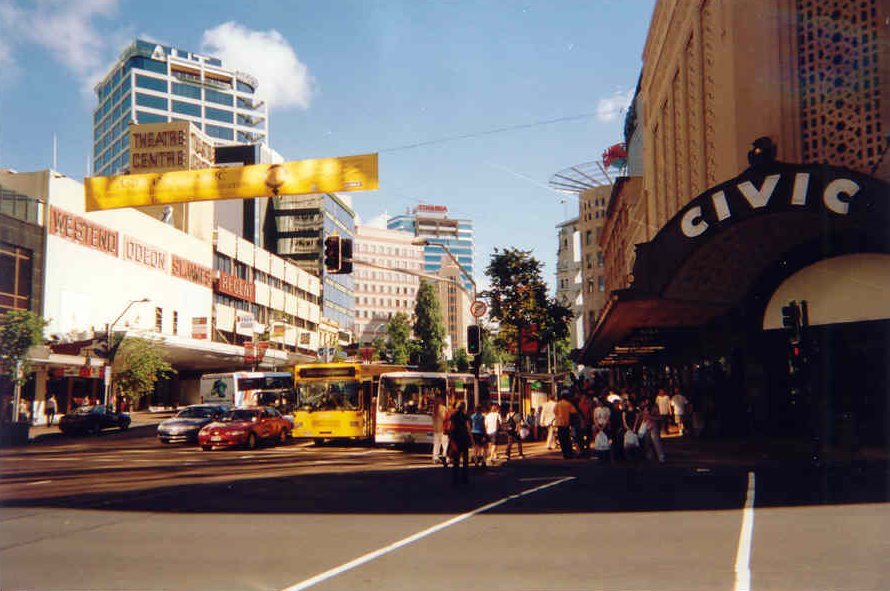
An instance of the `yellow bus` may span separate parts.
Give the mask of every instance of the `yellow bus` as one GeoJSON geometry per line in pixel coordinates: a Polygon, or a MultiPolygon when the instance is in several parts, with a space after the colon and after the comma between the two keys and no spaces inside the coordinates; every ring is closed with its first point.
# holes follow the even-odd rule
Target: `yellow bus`
{"type": "Polygon", "coordinates": [[[294,366],[295,401],[293,438],[298,439],[312,439],[319,443],[327,439],[369,440],[373,438],[375,411],[374,399],[380,374],[402,370],[401,366],[376,364],[342,363],[319,363],[294,366]]]}

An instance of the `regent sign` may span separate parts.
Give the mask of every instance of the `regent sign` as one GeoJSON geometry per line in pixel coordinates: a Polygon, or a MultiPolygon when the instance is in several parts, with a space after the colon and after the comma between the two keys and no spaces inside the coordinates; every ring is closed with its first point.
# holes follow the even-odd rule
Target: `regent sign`
{"type": "Polygon", "coordinates": [[[845,215],[849,213],[851,202],[860,190],[860,185],[850,178],[838,177],[827,179],[821,178],[819,183],[813,183],[813,174],[808,172],[766,175],[758,187],[750,179],[723,186],[695,200],[681,216],[679,222],[681,233],[688,238],[696,238],[706,233],[711,226],[707,219],[719,222],[730,220],[735,214],[738,218],[740,209],[750,212],[775,206],[811,208],[817,201],[832,214],[845,215]]]}
{"type": "Polygon", "coordinates": [[[297,161],[278,164],[263,164],[234,167],[225,167],[157,173],[122,175],[110,177],[90,177],[85,179],[86,211],[224,199],[240,199],[320,193],[376,190],[378,186],[378,157],[376,153],[353,156],[297,161]]]}

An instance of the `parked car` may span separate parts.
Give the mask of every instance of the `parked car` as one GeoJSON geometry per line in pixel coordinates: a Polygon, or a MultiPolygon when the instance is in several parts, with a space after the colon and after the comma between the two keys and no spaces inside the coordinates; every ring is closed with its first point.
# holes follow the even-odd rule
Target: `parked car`
{"type": "Polygon", "coordinates": [[[198,436],[199,445],[206,451],[218,447],[245,446],[249,449],[254,449],[262,441],[276,441],[283,444],[287,442],[292,428],[291,423],[286,420],[277,409],[270,407],[239,407],[228,411],[220,419],[207,425],[200,430],[198,436]]]}
{"type": "Polygon", "coordinates": [[[103,429],[118,428],[123,431],[130,427],[131,419],[130,414],[116,412],[110,407],[100,405],[80,406],[73,411],[66,414],[60,419],[59,426],[62,433],[70,435],[84,434],[99,435],[103,429]]]}
{"type": "Polygon", "coordinates": [[[157,430],[157,437],[163,443],[197,442],[200,429],[206,425],[218,419],[230,409],[230,405],[208,404],[190,405],[180,410],[176,415],[160,423],[157,430]]]}

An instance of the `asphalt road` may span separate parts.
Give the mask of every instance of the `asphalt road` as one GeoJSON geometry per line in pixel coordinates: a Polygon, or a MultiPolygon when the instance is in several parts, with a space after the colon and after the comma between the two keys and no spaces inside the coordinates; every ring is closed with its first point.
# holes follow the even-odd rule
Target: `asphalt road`
{"type": "Polygon", "coordinates": [[[231,589],[504,589],[737,590],[887,589],[890,578],[890,479],[884,462],[835,465],[816,469],[803,465],[740,466],[730,462],[669,461],[668,465],[602,466],[587,460],[565,461],[535,445],[526,458],[471,475],[470,484],[454,487],[446,470],[431,464],[427,454],[369,447],[292,445],[205,453],[189,446],[162,446],[153,439],[153,428],[138,428],[126,433],[108,433],[97,439],[52,439],[16,450],[0,450],[0,589],[80,590],[231,589]]]}

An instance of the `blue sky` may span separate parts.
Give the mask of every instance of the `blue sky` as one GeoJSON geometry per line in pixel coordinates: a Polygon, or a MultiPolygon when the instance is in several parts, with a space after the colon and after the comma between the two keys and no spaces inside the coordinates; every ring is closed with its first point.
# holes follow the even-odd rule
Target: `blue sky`
{"type": "Polygon", "coordinates": [[[57,170],[80,180],[85,174],[91,147],[92,85],[113,64],[123,47],[137,37],[222,57],[226,64],[256,63],[255,55],[263,55],[262,66],[244,69],[258,75],[270,105],[270,145],[290,160],[380,151],[380,191],[353,194],[355,209],[365,222],[384,212],[395,214],[421,203],[447,204],[453,216],[472,218],[476,229],[476,274],[479,279],[494,247],[529,248],[545,265],[545,279],[554,282],[557,243],[555,225],[577,211],[577,200],[551,191],[546,184],[552,174],[570,165],[597,159],[605,147],[622,140],[623,107],[639,76],[642,52],[654,0],[433,2],[419,1],[217,1],[43,0],[31,2],[0,0],[0,165],[27,172],[51,165],[53,133],[58,141],[57,170]],[[403,149],[409,145],[563,118],[572,120],[403,149]]]}

